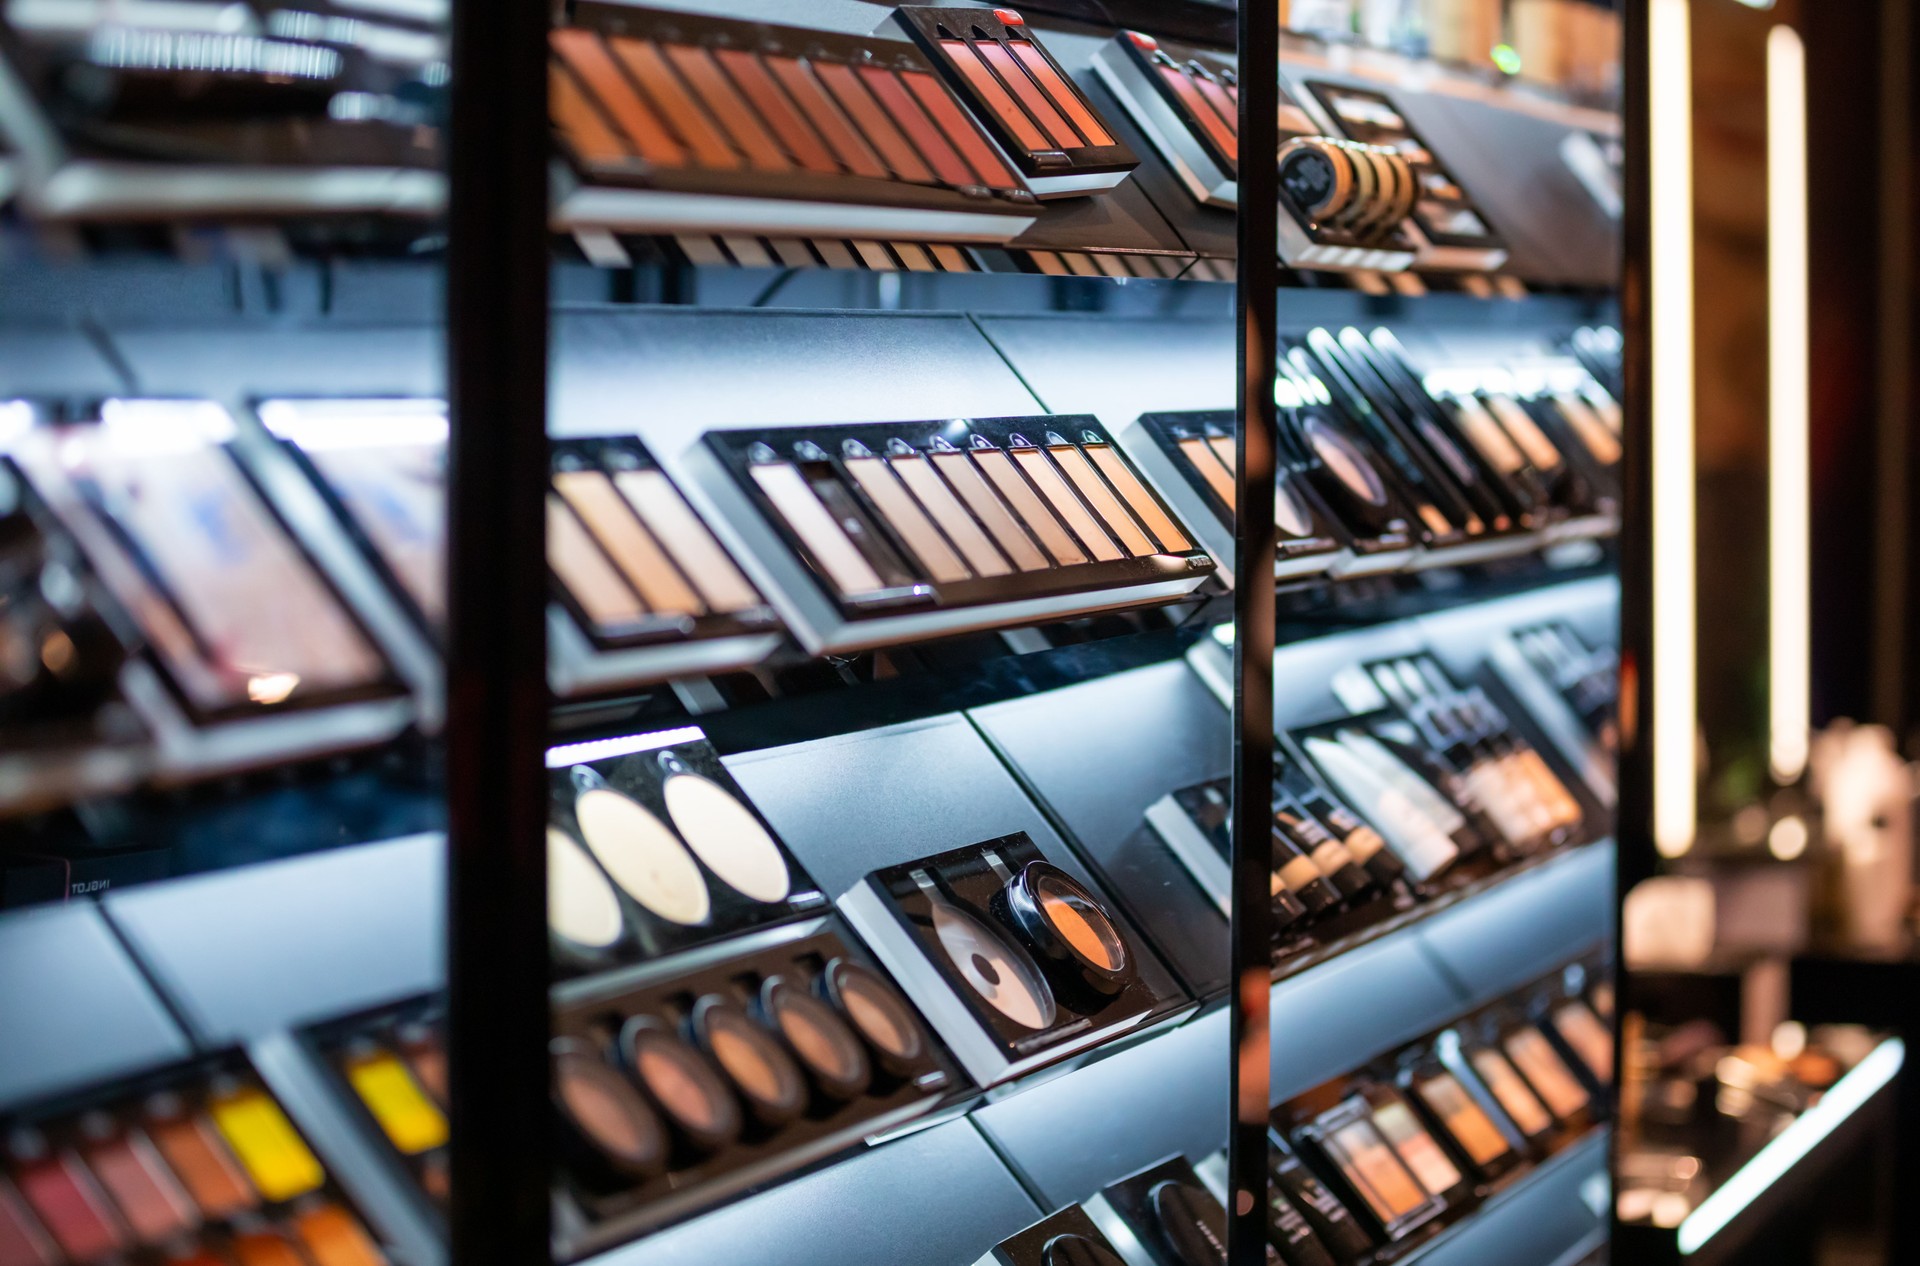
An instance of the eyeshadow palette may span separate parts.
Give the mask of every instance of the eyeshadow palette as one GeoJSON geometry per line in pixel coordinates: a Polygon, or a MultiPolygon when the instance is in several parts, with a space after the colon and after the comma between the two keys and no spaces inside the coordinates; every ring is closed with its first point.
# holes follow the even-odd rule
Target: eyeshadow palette
{"type": "Polygon", "coordinates": [[[1508,247],[1458,181],[1384,93],[1320,81],[1306,84],[1324,111],[1328,122],[1342,136],[1392,152],[1409,166],[1416,184],[1407,223],[1416,237],[1421,268],[1490,272],[1506,262],[1508,247]]]}
{"type": "Polygon", "coordinates": [[[680,675],[714,672],[759,662],[780,643],[780,626],[772,609],[644,446],[634,438],[556,441],[547,511],[547,548],[558,599],[550,623],[552,673],[558,693],[571,695],[680,675]]]}
{"type": "Polygon", "coordinates": [[[152,221],[203,214],[436,214],[444,200],[438,121],[442,115],[447,53],[439,27],[412,15],[320,16],[308,4],[191,3],[141,5],[9,4],[0,20],[0,148],[12,148],[25,204],[39,217],[152,221]]]}
{"type": "MultiPolygon", "coordinates": [[[[1194,525],[1195,533],[1216,559],[1231,560],[1238,473],[1236,445],[1238,418],[1231,410],[1146,414],[1121,434],[1122,443],[1184,522],[1194,525]]],[[[1339,573],[1353,560],[1344,543],[1346,532],[1310,485],[1292,469],[1282,469],[1275,490],[1275,521],[1278,531],[1275,579],[1297,581],[1339,573]]]]}
{"type": "Polygon", "coordinates": [[[972,1266],[1128,1266],[1127,1261],[1081,1206],[1070,1205],[1003,1240],[972,1266]]]}
{"type": "Polygon", "coordinates": [[[1419,557],[1421,536],[1428,530],[1421,513],[1411,506],[1382,459],[1332,406],[1332,396],[1316,378],[1292,375],[1292,367],[1283,362],[1282,377],[1276,380],[1276,399],[1280,407],[1277,465],[1297,483],[1309,489],[1344,530],[1348,559],[1331,565],[1329,575],[1339,578],[1403,571],[1419,557]]]}
{"type": "MultiPolygon", "coordinates": [[[[1351,1266],[1370,1257],[1375,1247],[1373,1237],[1333,1192],[1302,1163],[1278,1126],[1269,1129],[1269,1239],[1285,1251],[1305,1240],[1294,1220],[1297,1216],[1327,1260],[1341,1266],[1351,1266]]],[[[1288,1256],[1292,1266],[1325,1266],[1308,1251],[1288,1256]]]]}
{"type": "Polygon", "coordinates": [[[1036,194],[1048,198],[1096,193],[1119,185],[1139,162],[1041,42],[1036,32],[1013,9],[899,6],[896,17],[976,117],[984,120],[995,143],[1036,194]]]}
{"type": "Polygon", "coordinates": [[[443,1217],[449,1197],[449,1089],[443,1022],[439,1002],[423,1000],[318,1026],[302,1035],[330,1079],[337,1101],[347,1105],[362,1138],[372,1141],[389,1177],[415,1197],[436,1223],[443,1217]]]}
{"type": "Polygon", "coordinates": [[[1291,1099],[1274,1112],[1274,1126],[1286,1136],[1378,1245],[1403,1245],[1425,1237],[1448,1210],[1448,1194],[1459,1187],[1463,1177],[1397,1095],[1360,1078],[1340,1078],[1291,1099]]]}
{"type": "MultiPolygon", "coordinates": [[[[1204,205],[1232,208],[1238,206],[1238,65],[1231,50],[1204,49],[1135,31],[1124,31],[1107,44],[1093,61],[1095,71],[1196,201],[1204,205]]],[[[1302,117],[1303,130],[1313,130],[1302,117]]]]}
{"type": "Polygon", "coordinates": [[[1577,1140],[1597,1118],[1591,1092],[1538,1028],[1502,1007],[1497,1006],[1461,1022],[1435,1045],[1443,1062],[1490,1112],[1496,1112],[1524,1142],[1529,1155],[1537,1159],[1553,1153],[1577,1140]]]}
{"type": "Polygon", "coordinates": [[[554,1091],[563,1155],[556,1191],[556,1257],[567,1261],[605,1249],[750,1187],[763,1186],[933,1109],[959,1082],[918,1013],[830,917],[767,930],[668,964],[649,964],[595,980],[562,985],[555,992],[554,1091]]]}
{"type": "Polygon", "coordinates": [[[162,774],[185,776],[267,763],[385,740],[405,726],[413,708],[389,656],[236,458],[234,419],[220,406],[198,401],[107,400],[94,420],[35,426],[14,439],[10,450],[18,467],[67,531],[146,645],[143,654],[124,665],[120,686],[154,729],[162,774]]]}
{"type": "Polygon", "coordinates": [[[990,628],[1173,600],[1192,592],[1217,566],[1093,418],[1076,415],[713,431],[688,459],[764,574],[792,632],[813,653],[865,648],[912,637],[990,628]]]}
{"type": "Polygon", "coordinates": [[[911,42],[868,35],[856,36],[583,0],[551,37],[549,114],[573,175],[556,213],[564,226],[639,230],[841,235],[862,238],[909,236],[924,240],[1006,242],[1031,226],[1039,210],[1033,192],[911,42]]]}
{"type": "Polygon", "coordinates": [[[874,872],[839,899],[842,911],[895,978],[908,988],[970,1076],[984,1088],[1126,1033],[1178,1000],[1162,997],[1142,969],[1145,943],[1110,902],[1072,874],[1048,861],[1024,831],[874,872]]]}
{"type": "Polygon", "coordinates": [[[700,730],[688,728],[575,743],[549,749],[550,824],[548,829],[549,925],[557,968],[578,974],[656,958],[826,910],[827,900],[735,783],[700,730]]]}
{"type": "Polygon", "coordinates": [[[48,1105],[0,1123],[0,1260],[27,1266],[110,1261],[229,1262],[257,1266],[309,1261],[334,1266],[384,1266],[390,1254],[309,1142],[250,1066],[237,1055],[160,1073],[102,1095],[48,1105]]]}
{"type": "Polygon", "coordinates": [[[1525,1141],[1499,1113],[1483,1105],[1431,1047],[1421,1043],[1401,1052],[1394,1058],[1393,1081],[1455,1164],[1473,1177],[1482,1195],[1495,1188],[1506,1176],[1516,1173],[1526,1160],[1525,1141]]]}
{"type": "MultiPolygon", "coordinates": [[[[1177,1155],[1115,1182],[1084,1203],[1089,1215],[1113,1240],[1137,1243],[1150,1266],[1226,1266],[1226,1213],[1217,1194],[1206,1185],[1189,1162],[1177,1155]]],[[[1284,1266],[1275,1248],[1268,1244],[1265,1257],[1270,1266],[1284,1266]]]]}
{"type": "Polygon", "coordinates": [[[1393,720],[1392,713],[1378,713],[1292,728],[1287,736],[1319,776],[1386,840],[1415,886],[1430,886],[1457,869],[1461,878],[1487,868],[1488,863],[1472,864],[1490,853],[1490,843],[1479,822],[1440,786],[1429,755],[1395,739],[1382,739],[1378,724],[1393,720]]]}

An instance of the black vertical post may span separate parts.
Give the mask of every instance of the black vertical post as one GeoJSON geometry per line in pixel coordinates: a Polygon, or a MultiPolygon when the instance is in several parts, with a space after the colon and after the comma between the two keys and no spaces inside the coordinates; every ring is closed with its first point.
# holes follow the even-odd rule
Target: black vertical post
{"type": "Polygon", "coordinates": [[[448,1040],[452,1100],[450,1260],[462,1266],[538,1266],[549,1258],[548,954],[545,925],[543,748],[548,724],[544,619],[548,585],[544,557],[548,295],[548,125],[546,107],[547,5],[531,0],[502,4],[453,2],[446,309],[451,419],[448,483],[449,601],[447,759],[449,842],[448,1040]]]}
{"type": "MultiPolygon", "coordinates": [[[[1623,117],[1624,167],[1623,267],[1619,298],[1624,350],[1623,520],[1620,536],[1621,654],[1617,728],[1619,742],[1614,941],[1619,958],[1615,1014],[1615,1093],[1623,1091],[1626,1049],[1620,1026],[1633,1001],[1632,980],[1625,961],[1622,916],[1626,893],[1656,870],[1658,856],[1653,837],[1653,766],[1649,725],[1654,685],[1652,669],[1652,572],[1655,547],[1651,498],[1652,444],[1652,371],[1650,291],[1650,222],[1651,200],[1648,0],[1623,0],[1623,117]]],[[[1610,1145],[1615,1175],[1621,1139],[1617,1131],[1610,1145]]],[[[1614,1241],[1621,1239],[1616,1220],[1614,1241]]]]}
{"type": "Polygon", "coordinates": [[[1267,1120],[1270,1107],[1271,842],[1274,729],[1272,676],[1276,617],[1274,575],[1277,544],[1274,509],[1276,472],[1277,165],[1259,157],[1278,154],[1278,11],[1272,0],[1241,0],[1239,11],[1240,119],[1241,153],[1237,234],[1238,489],[1234,568],[1235,663],[1231,939],[1230,967],[1235,991],[1231,1009],[1229,1263],[1233,1266],[1264,1266],[1266,1259],[1267,1120]]]}

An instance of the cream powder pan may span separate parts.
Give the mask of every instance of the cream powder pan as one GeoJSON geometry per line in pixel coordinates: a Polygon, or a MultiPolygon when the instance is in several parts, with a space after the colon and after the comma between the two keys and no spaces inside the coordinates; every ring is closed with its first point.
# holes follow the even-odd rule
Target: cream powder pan
{"type": "Polygon", "coordinates": [[[776,842],[763,825],[738,799],[716,783],[693,773],[679,772],[668,776],[662,791],[672,823],[696,855],[727,884],[756,901],[771,903],[785,901],[791,889],[791,874],[776,842]]]}
{"type": "Polygon", "coordinates": [[[619,904],[612,886],[573,839],[558,829],[550,828],[547,833],[548,917],[549,927],[564,940],[587,949],[606,950],[618,942],[624,929],[619,904]]]}
{"type": "Polygon", "coordinates": [[[669,921],[687,926],[703,924],[711,913],[711,899],[705,879],[686,847],[654,814],[624,794],[596,786],[579,794],[574,809],[584,839],[615,882],[646,910],[669,921]]]}

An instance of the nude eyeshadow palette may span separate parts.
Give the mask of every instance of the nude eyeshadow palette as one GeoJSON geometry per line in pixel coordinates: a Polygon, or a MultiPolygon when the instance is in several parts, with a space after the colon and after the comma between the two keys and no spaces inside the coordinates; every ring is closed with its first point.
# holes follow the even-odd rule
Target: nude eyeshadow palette
{"type": "Polygon", "coordinates": [[[0,1122],[0,1260],[21,1266],[125,1261],[272,1266],[311,1262],[332,1266],[383,1266],[390,1259],[379,1238],[278,1100],[243,1057],[233,1054],[154,1074],[106,1091],[34,1108],[0,1122]]]}
{"type": "Polygon", "coordinates": [[[562,1159],[556,1183],[557,1258],[583,1257],[697,1211],[748,1187],[765,1185],[933,1109],[961,1083],[921,1016],[832,917],[757,932],[746,939],[696,952],[673,964],[650,964],[556,989],[552,1060],[562,1159]]]}
{"type": "Polygon", "coordinates": [[[829,902],[731,777],[700,729],[686,728],[569,743],[546,753],[551,803],[548,832],[549,926],[558,972],[584,975],[629,963],[657,959],[767,926],[825,912],[829,902]]]}
{"type": "Polygon", "coordinates": [[[1602,1115],[1602,1104],[1569,1061],[1533,1023],[1505,1003],[1492,1006],[1454,1026],[1440,1048],[1441,1058],[1463,1083],[1472,1086],[1485,1105],[1496,1108],[1524,1140],[1529,1156],[1539,1160],[1577,1141],[1602,1115]]]}
{"type": "Polygon", "coordinates": [[[1524,1139],[1498,1109],[1482,1102],[1440,1056],[1436,1041],[1413,1044],[1383,1062],[1382,1069],[1458,1167],[1473,1178],[1482,1196],[1498,1188],[1525,1166],[1528,1158],[1524,1139]]]}
{"type": "Polygon", "coordinates": [[[447,55],[443,36],[428,20],[391,13],[322,18],[303,3],[155,5],[13,4],[0,17],[0,145],[17,151],[25,201],[43,217],[148,220],[207,213],[366,213],[433,214],[444,201],[438,123],[447,55]]]}
{"type": "Polygon", "coordinates": [[[1144,941],[1108,899],[1070,872],[1048,860],[1027,834],[1022,832],[874,871],[839,900],[841,910],[896,979],[909,989],[963,1067],[984,1088],[1124,1034],[1183,1001],[1162,991],[1157,963],[1149,967],[1144,941]]]}
{"type": "Polygon", "coordinates": [[[1506,263],[1507,245],[1468,193],[1385,93],[1319,81],[1306,85],[1340,135],[1396,153],[1410,166],[1417,185],[1408,220],[1418,236],[1420,266],[1427,269],[1492,270],[1506,263]]]}
{"type": "Polygon", "coordinates": [[[555,132],[576,179],[559,203],[559,218],[569,226],[660,231],[691,230],[1006,242],[1031,226],[1039,211],[1033,192],[914,44],[898,39],[848,35],[583,0],[551,35],[549,106],[555,132]]]}
{"type": "MultiPolygon", "coordinates": [[[[1190,523],[1215,558],[1231,559],[1238,482],[1237,415],[1229,410],[1145,414],[1121,435],[1129,451],[1184,522],[1190,523]]],[[[1278,530],[1275,579],[1301,581],[1337,571],[1352,559],[1345,544],[1346,533],[1329,508],[1296,471],[1281,470],[1275,486],[1275,522],[1278,530]]]]}
{"type": "Polygon", "coordinates": [[[996,144],[1034,192],[1044,198],[1096,193],[1120,185],[1139,163],[1021,15],[1011,8],[897,7],[895,16],[977,118],[984,120],[996,144]]]}
{"type": "Polygon", "coordinates": [[[1213,557],[1148,485],[1095,418],[1067,415],[715,431],[689,459],[743,541],[742,554],[763,568],[790,628],[815,653],[881,645],[901,638],[988,628],[1176,599],[1191,592],[1217,569],[1213,557]]]}
{"type": "Polygon", "coordinates": [[[1095,58],[1093,68],[1195,200],[1204,205],[1232,208],[1238,206],[1238,65],[1231,50],[1206,49],[1134,31],[1122,31],[1095,58]]]}
{"type": "Polygon", "coordinates": [[[972,1266],[1127,1266],[1127,1259],[1121,1256],[1107,1236],[1080,1205],[1069,1205],[1006,1238],[975,1262],[972,1266]]]}

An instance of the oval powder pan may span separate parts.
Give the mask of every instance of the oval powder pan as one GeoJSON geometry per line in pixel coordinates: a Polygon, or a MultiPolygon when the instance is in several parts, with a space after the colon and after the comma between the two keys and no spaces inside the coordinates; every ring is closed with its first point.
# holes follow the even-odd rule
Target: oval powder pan
{"type": "Polygon", "coordinates": [[[773,1129],[794,1119],[805,1109],[808,1097],[807,1084],[799,1066],[775,1036],[755,1021],[741,1005],[713,994],[696,1003],[688,1025],[698,1046],[729,1079],[759,1125],[773,1129]]]}
{"type": "Polygon", "coordinates": [[[611,788],[597,772],[586,766],[575,766],[568,775],[575,790],[574,812],[583,840],[620,889],[648,913],[684,927],[706,924],[712,913],[711,893],[699,866],[683,841],[652,812],[628,796],[611,788]]]}
{"type": "Polygon", "coordinates": [[[904,997],[881,974],[843,957],[829,963],[819,979],[820,991],[843,1015],[865,1041],[876,1064],[891,1077],[911,1076],[928,1059],[928,1043],[922,1024],[904,997]]]}
{"type": "Polygon", "coordinates": [[[786,901],[792,889],[792,874],[779,845],[757,816],[730,792],[717,783],[691,771],[671,753],[662,753],[659,759],[665,777],[662,793],[671,822],[697,857],[726,884],[754,901],[770,904],[786,901]]]}
{"type": "Polygon", "coordinates": [[[947,898],[927,875],[916,871],[916,879],[930,905],[935,936],[943,952],[962,980],[997,1012],[1023,1027],[1041,1031],[1052,1026],[1057,1015],[1057,1002],[1043,974],[1026,951],[947,898]]]}
{"type": "Polygon", "coordinates": [[[556,1039],[550,1047],[554,1102],[580,1170],[612,1184],[662,1174],[668,1165],[668,1138],[664,1124],[622,1075],[604,1061],[589,1045],[577,1039],[556,1039]]]}
{"type": "Polygon", "coordinates": [[[763,1020],[785,1040],[787,1046],[811,1075],[817,1087],[830,1099],[844,1102],[864,1093],[871,1081],[872,1068],[864,1045],[836,1011],[805,990],[778,976],[767,979],[760,992],[758,1004],[763,1020]]]}
{"type": "Polygon", "coordinates": [[[683,1139],[700,1153],[711,1153],[738,1137],[743,1124],[740,1106],[726,1082],[703,1055],[658,1020],[645,1014],[628,1019],[619,1037],[619,1049],[635,1081],[683,1139]]]}
{"type": "Polygon", "coordinates": [[[601,961],[613,953],[626,938],[625,920],[613,886],[579,842],[558,827],[547,828],[548,924],[554,940],[573,957],[592,962],[601,961]]]}
{"type": "Polygon", "coordinates": [[[1136,966],[1123,933],[1104,903],[1067,872],[1049,862],[1036,861],[1026,864],[1006,888],[1005,897],[1013,922],[1044,960],[1069,973],[1074,980],[1104,995],[1118,994],[1135,977],[1136,966]]]}

